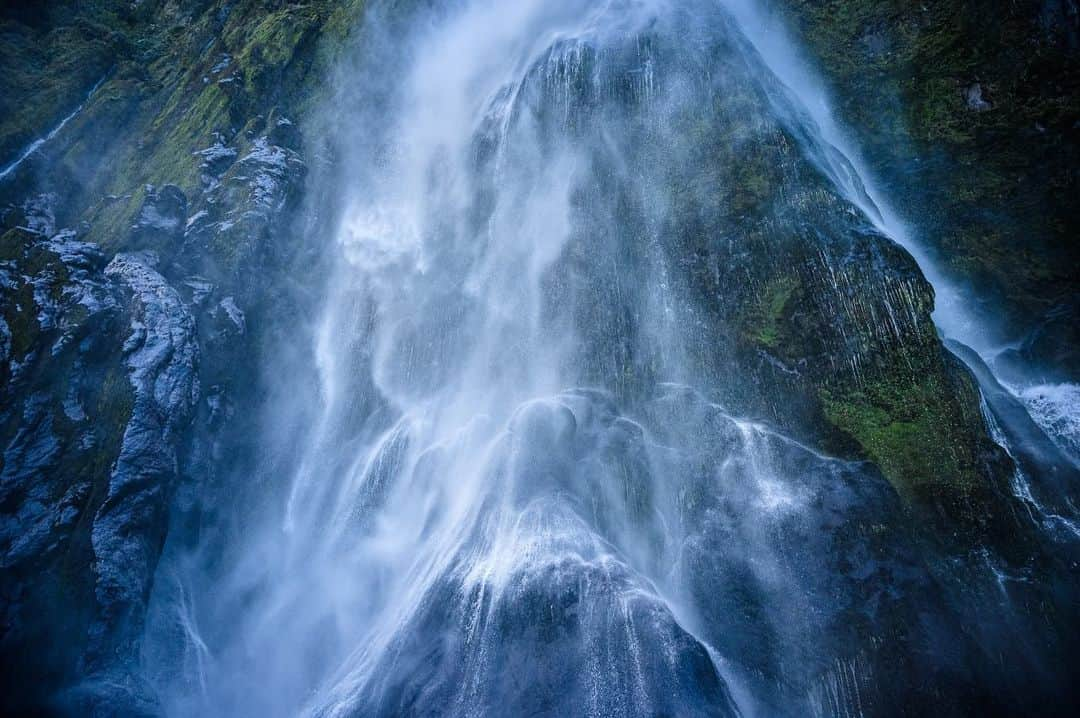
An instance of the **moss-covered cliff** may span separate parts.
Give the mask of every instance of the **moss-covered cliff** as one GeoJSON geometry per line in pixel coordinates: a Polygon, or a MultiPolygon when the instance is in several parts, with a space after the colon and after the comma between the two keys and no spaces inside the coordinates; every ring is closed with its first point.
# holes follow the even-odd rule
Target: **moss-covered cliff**
{"type": "Polygon", "coordinates": [[[1078,355],[1080,243],[1076,242],[1080,185],[1080,16],[1074,3],[1057,0],[1023,0],[1008,3],[937,0],[915,3],[892,0],[794,0],[771,3],[822,70],[834,93],[836,107],[921,242],[936,250],[938,262],[955,278],[972,287],[987,325],[1001,327],[1004,341],[1018,342],[1023,359],[1041,366],[1047,377],[1077,377],[1078,355]]]}

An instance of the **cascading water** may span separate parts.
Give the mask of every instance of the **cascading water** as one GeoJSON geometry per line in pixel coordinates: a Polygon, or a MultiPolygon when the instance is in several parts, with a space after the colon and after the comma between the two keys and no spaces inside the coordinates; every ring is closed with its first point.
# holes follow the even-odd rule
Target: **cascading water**
{"type": "MultiPolygon", "coordinates": [[[[927,549],[906,532],[896,492],[866,464],[829,457],[766,423],[740,418],[785,400],[776,388],[738,376],[732,317],[752,262],[804,262],[837,312],[824,344],[849,347],[842,369],[858,375],[866,348],[854,346],[855,319],[875,318],[874,342],[919,342],[921,278],[881,231],[886,226],[853,166],[755,47],[742,5],[644,0],[473,1],[381,38],[378,12],[370,19],[372,50],[400,81],[360,76],[383,101],[345,131],[346,153],[337,264],[314,335],[317,378],[268,410],[296,416],[291,437],[269,432],[266,476],[233,507],[232,523],[192,550],[173,550],[160,569],[144,654],[145,668],[169,712],[181,715],[844,715],[888,713],[894,702],[953,711],[947,687],[982,685],[1010,672],[982,662],[967,629],[956,596],[927,569],[927,549]],[[845,268],[853,256],[881,270],[870,280],[845,268]],[[880,290],[870,302],[858,299],[855,286],[880,290]]],[[[990,596],[1001,576],[989,571],[968,578],[990,596]]]]}
{"type": "MultiPolygon", "coordinates": [[[[898,215],[884,192],[877,188],[849,135],[834,122],[824,89],[812,74],[785,32],[782,21],[750,0],[729,0],[724,3],[771,72],[789,89],[812,119],[821,142],[836,149],[842,159],[839,167],[827,162],[819,164],[846,198],[856,204],[881,233],[896,241],[910,253],[935,290],[934,321],[943,336],[978,377],[982,392],[997,396],[998,412],[1017,417],[1017,424],[1002,428],[998,419],[992,419],[994,438],[1010,455],[1034,452],[1040,455],[1035,464],[1016,468],[1023,487],[1029,486],[1025,472],[1074,475],[1080,464],[1080,389],[1076,384],[1048,382],[1036,372],[1008,360],[1009,351],[1016,349],[970,311],[971,297],[938,268],[935,261],[914,237],[911,229],[898,215]],[[1033,422],[1038,428],[1031,432],[1033,422]]],[[[1074,520],[1054,512],[1078,515],[1068,491],[1051,490],[1050,495],[1037,498],[1027,487],[1016,494],[1030,507],[1043,515],[1050,524],[1064,525],[1067,531],[1080,537],[1080,529],[1074,520]]]]}

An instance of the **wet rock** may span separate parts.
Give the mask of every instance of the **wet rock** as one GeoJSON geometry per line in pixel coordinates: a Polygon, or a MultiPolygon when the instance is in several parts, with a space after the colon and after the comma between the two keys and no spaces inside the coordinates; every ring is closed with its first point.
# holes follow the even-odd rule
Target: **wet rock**
{"type": "Polygon", "coordinates": [[[1080,313],[1080,298],[1051,307],[1040,319],[1039,323],[1024,336],[1018,346],[1005,350],[995,358],[994,367],[1008,381],[1020,385],[1034,381],[1043,383],[1062,382],[1076,382],[1080,379],[1080,327],[1075,319],[1080,313]]]}
{"type": "Polygon", "coordinates": [[[10,328],[5,319],[0,316],[0,364],[6,364],[10,356],[11,346],[11,339],[12,337],[10,328]]]}
{"type": "Polygon", "coordinates": [[[201,158],[200,168],[200,180],[203,185],[204,189],[211,189],[215,186],[220,175],[229,168],[238,156],[237,150],[226,145],[222,136],[218,133],[215,144],[194,153],[201,158]]]}
{"type": "Polygon", "coordinates": [[[60,443],[54,431],[48,396],[37,392],[25,402],[18,430],[3,452],[3,470],[0,474],[0,505],[12,507],[15,513],[0,516],[0,566],[7,569],[44,554],[46,546],[55,536],[51,532],[52,525],[58,521],[59,507],[51,505],[50,497],[53,481],[49,474],[60,451],[60,443]]]}
{"type": "Polygon", "coordinates": [[[991,103],[984,99],[983,92],[983,86],[979,83],[975,83],[964,89],[964,98],[968,109],[977,112],[983,112],[992,109],[991,103]]]}
{"type": "Polygon", "coordinates": [[[1021,350],[1022,355],[1028,364],[1042,367],[1046,379],[1058,381],[1080,381],[1080,326],[1075,319],[1080,315],[1080,297],[1076,297],[1071,303],[1062,303],[1052,308],[1044,315],[1043,319],[1024,340],[1021,350]]]}
{"type": "Polygon", "coordinates": [[[860,40],[866,51],[870,57],[877,58],[887,54],[890,49],[890,43],[888,35],[882,27],[876,27],[872,29],[867,29],[865,33],[861,36],[860,40]]]}
{"type": "Polygon", "coordinates": [[[246,327],[246,321],[244,312],[238,306],[232,296],[227,296],[219,303],[218,307],[231,324],[231,331],[241,335],[245,333],[246,327]]]}
{"type": "Polygon", "coordinates": [[[239,162],[232,179],[235,184],[242,186],[247,193],[252,210],[258,212],[265,218],[272,212],[281,210],[290,197],[290,190],[295,188],[295,178],[303,175],[304,163],[295,151],[272,143],[269,137],[260,137],[255,140],[251,149],[239,162]]]}
{"type": "Polygon", "coordinates": [[[282,115],[271,115],[268,124],[270,125],[268,137],[273,144],[288,148],[294,150],[299,150],[302,142],[301,134],[297,125],[290,119],[282,115]]]}
{"type": "Polygon", "coordinates": [[[108,369],[117,362],[120,337],[114,330],[122,310],[119,292],[103,273],[106,260],[100,249],[65,230],[49,238],[27,231],[18,233],[0,272],[0,313],[9,332],[0,372],[0,440],[3,451],[0,485],[0,564],[5,568],[0,590],[3,655],[26,652],[24,647],[45,642],[58,648],[36,654],[9,678],[24,670],[33,675],[52,675],[69,669],[80,653],[86,631],[74,603],[86,599],[92,582],[90,561],[81,557],[89,522],[82,520],[92,508],[93,486],[104,480],[113,444],[110,433],[121,429],[126,418],[123,393],[114,390],[108,369]]]}
{"type": "Polygon", "coordinates": [[[46,236],[53,234],[56,230],[56,220],[54,208],[58,201],[57,193],[42,193],[27,199],[22,206],[23,221],[26,228],[46,236]]]}
{"type": "Polygon", "coordinates": [[[76,239],[74,232],[65,230],[48,239],[27,230],[14,230],[4,235],[6,250],[11,256],[0,293],[7,297],[3,313],[6,328],[6,356],[9,360],[10,380],[15,381],[30,366],[26,360],[35,343],[55,357],[66,349],[68,345],[87,336],[96,319],[115,309],[115,299],[100,274],[105,262],[104,256],[96,246],[76,239]]]}
{"type": "Polygon", "coordinates": [[[274,221],[295,204],[306,173],[306,165],[297,151],[274,143],[269,135],[258,135],[238,160],[234,150],[220,147],[210,148],[217,159],[214,171],[227,166],[220,174],[204,173],[204,191],[185,229],[182,260],[191,272],[206,276],[212,281],[239,284],[237,299],[242,301],[246,293],[255,290],[259,273],[247,272],[247,268],[259,265],[263,271],[281,255],[274,238],[281,228],[274,221]]]}
{"type": "Polygon", "coordinates": [[[1017,344],[1047,309],[1068,299],[1079,282],[1080,244],[1074,241],[1077,226],[1076,177],[1079,144],[1075,130],[1080,112],[1080,97],[1070,79],[1079,76],[1077,42],[1080,17],[1075,0],[1020,0],[995,6],[979,3],[921,3],[902,10],[894,4],[861,0],[791,0],[776,8],[824,73],[835,94],[834,112],[856,136],[866,162],[923,245],[938,256],[941,269],[984,299],[980,320],[1001,331],[994,344],[1017,344]],[[877,58],[872,72],[858,59],[862,54],[861,36],[867,27],[883,29],[892,45],[888,54],[877,58]]]}
{"type": "Polygon", "coordinates": [[[197,276],[192,276],[185,279],[182,283],[182,288],[186,290],[186,294],[188,298],[188,302],[195,307],[201,306],[214,290],[214,285],[205,278],[197,276]]]}
{"type": "Polygon", "coordinates": [[[120,254],[106,267],[105,275],[122,286],[131,296],[130,333],[123,347],[128,376],[134,394],[133,407],[107,487],[107,495],[94,517],[91,539],[95,560],[97,619],[91,632],[92,665],[132,657],[153,575],[164,536],[169,502],[178,472],[177,448],[199,394],[196,366],[198,358],[194,321],[178,294],[153,267],[154,257],[146,254],[120,254]]]}
{"type": "MultiPolygon", "coordinates": [[[[297,106],[315,85],[306,80],[327,58],[315,60],[317,25],[337,10],[331,3],[268,9],[246,1],[184,9],[187,33],[164,33],[178,18],[150,3],[123,3],[39,14],[44,30],[62,23],[63,63],[19,50],[10,56],[33,83],[0,97],[17,114],[0,112],[0,141],[6,158],[50,126],[52,117],[70,109],[69,100],[108,70],[105,85],[42,153],[36,153],[0,183],[0,470],[6,477],[0,493],[0,638],[3,642],[0,712],[37,712],[59,684],[78,684],[58,708],[73,715],[157,713],[150,690],[120,665],[133,660],[147,590],[163,540],[178,474],[190,468],[197,486],[221,461],[203,462],[184,445],[195,408],[201,371],[211,364],[207,385],[216,386],[201,426],[203,446],[219,446],[212,432],[246,412],[237,406],[231,375],[247,357],[260,291],[273,282],[264,269],[279,251],[279,234],[304,178],[297,106]],[[272,63],[276,70],[256,93],[245,79],[272,63]],[[84,27],[112,27],[107,37],[82,46],[84,27]],[[142,128],[137,134],[115,131],[126,126],[142,128]],[[139,47],[136,72],[131,68],[134,47],[139,47]],[[80,240],[88,235],[107,250],[80,240]],[[208,348],[211,361],[197,360],[208,348]]],[[[20,10],[0,45],[21,38],[20,10]]]]}
{"type": "Polygon", "coordinates": [[[533,506],[519,518],[522,534],[544,525],[542,536],[529,546],[528,559],[516,564],[493,585],[459,579],[470,574],[458,566],[439,577],[388,647],[374,654],[375,670],[345,673],[316,698],[314,714],[398,715],[405,704],[421,713],[449,711],[449,715],[468,715],[461,705],[485,714],[529,715],[534,714],[575,715],[590,706],[597,715],[624,715],[739,716],[728,685],[709,658],[708,649],[678,623],[668,606],[621,561],[595,552],[580,521],[568,510],[544,517],[533,506]],[[523,691],[510,676],[522,677],[531,688],[523,691]],[[581,553],[565,551],[571,545],[581,553]]]}
{"type": "Polygon", "coordinates": [[[187,198],[181,189],[174,185],[165,185],[159,188],[148,185],[143,203],[132,227],[130,243],[133,248],[167,250],[174,247],[183,234],[187,212],[187,198]]]}

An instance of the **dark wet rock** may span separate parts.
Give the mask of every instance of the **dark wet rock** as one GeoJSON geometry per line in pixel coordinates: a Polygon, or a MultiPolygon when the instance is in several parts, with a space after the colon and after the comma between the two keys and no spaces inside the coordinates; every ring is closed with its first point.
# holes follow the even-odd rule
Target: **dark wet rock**
{"type": "Polygon", "coordinates": [[[64,691],[50,701],[50,706],[66,715],[105,718],[120,715],[136,718],[159,718],[162,714],[162,709],[150,686],[132,675],[110,675],[104,676],[92,675],[86,677],[74,687],[64,691]]]}
{"type": "Polygon", "coordinates": [[[234,205],[245,205],[262,219],[267,219],[271,214],[284,208],[303,175],[305,166],[299,155],[293,150],[271,143],[270,137],[258,137],[253,143],[248,153],[237,162],[229,179],[232,184],[229,192],[241,194],[242,202],[234,202],[234,205]]]}
{"type": "Polygon", "coordinates": [[[223,136],[219,134],[215,137],[215,144],[195,153],[201,160],[199,168],[201,174],[200,179],[204,189],[212,189],[223,172],[227,170],[236,159],[238,154],[236,149],[225,144],[223,136]]]}
{"type": "Polygon", "coordinates": [[[181,262],[212,281],[238,285],[240,299],[249,292],[257,290],[257,277],[269,267],[280,263],[284,256],[273,238],[281,229],[275,221],[296,204],[306,172],[306,165],[298,152],[273,143],[268,135],[255,136],[240,157],[215,148],[216,153],[226,159],[227,168],[204,183],[204,189],[185,228],[181,262]]]}
{"type": "Polygon", "coordinates": [[[175,290],[154,270],[152,256],[123,254],[113,258],[104,273],[131,293],[131,331],[122,348],[134,395],[131,416],[124,432],[121,448],[108,483],[106,496],[94,518],[91,540],[95,556],[96,596],[99,619],[92,632],[92,645],[106,661],[116,660],[115,651],[131,657],[164,535],[169,503],[178,472],[177,447],[199,394],[194,321],[175,290]]]}
{"type": "Polygon", "coordinates": [[[1040,322],[1026,333],[1014,344],[999,351],[990,362],[999,379],[1019,389],[1040,384],[1055,384],[1080,381],[1080,356],[1076,349],[1077,324],[1073,319],[1078,309],[1068,305],[1059,305],[1043,315],[1040,322]]]}
{"type": "Polygon", "coordinates": [[[215,432],[240,431],[252,402],[246,374],[254,359],[264,296],[289,249],[281,244],[305,176],[300,105],[323,87],[308,78],[322,76],[360,4],[319,3],[269,7],[247,0],[229,5],[126,3],[4,12],[0,55],[4,60],[0,120],[0,157],[4,161],[85,100],[82,110],[0,184],[0,475],[0,560],[5,568],[0,587],[0,713],[39,710],[60,687],[74,686],[54,708],[76,715],[157,713],[151,692],[131,674],[149,587],[173,513],[196,507],[200,490],[243,443],[232,437],[228,446],[215,432]],[[187,500],[174,507],[177,486],[187,481],[187,500]],[[212,390],[207,402],[197,401],[201,377],[212,390]],[[99,79],[101,91],[85,96],[99,79]]]}
{"type": "MultiPolygon", "coordinates": [[[[681,627],[665,604],[646,587],[635,585],[634,573],[616,561],[568,557],[522,567],[503,592],[485,585],[463,585],[452,575],[445,576],[423,600],[417,615],[382,656],[373,684],[357,684],[348,674],[318,698],[312,714],[322,716],[359,713],[374,716],[393,716],[414,710],[464,717],[473,706],[487,713],[572,715],[590,707],[600,715],[632,715],[641,710],[658,715],[703,716],[739,716],[729,689],[710,660],[707,649],[681,627]],[[478,608],[485,616],[474,631],[466,629],[478,608]]],[[[552,517],[557,529],[574,520],[568,516],[552,517]]]]}
{"type": "Polygon", "coordinates": [[[175,251],[176,245],[183,234],[186,222],[188,202],[187,198],[181,189],[174,185],[165,185],[159,188],[147,185],[143,202],[132,229],[130,246],[137,249],[155,249],[165,251],[175,251]]]}
{"type": "Polygon", "coordinates": [[[241,335],[245,333],[246,327],[246,321],[244,312],[238,306],[232,296],[227,296],[218,304],[218,308],[215,312],[218,316],[228,320],[231,325],[228,330],[229,332],[241,335]]]}
{"type": "MultiPolygon", "coordinates": [[[[28,232],[7,235],[5,278],[1,289],[4,325],[9,328],[8,352],[0,372],[3,410],[0,414],[0,440],[4,445],[0,470],[0,560],[4,567],[0,604],[5,685],[21,675],[54,675],[68,671],[77,659],[87,629],[77,605],[89,598],[92,571],[89,556],[84,553],[96,487],[104,483],[115,442],[126,420],[125,392],[115,385],[125,379],[115,371],[120,335],[121,296],[103,274],[106,258],[96,246],[77,240],[72,232],[63,231],[50,238],[28,232]],[[7,658],[41,642],[58,647],[53,651],[37,652],[14,668],[7,658]]],[[[25,693],[27,701],[50,686],[45,681],[25,693]]]]}
{"type": "MultiPolygon", "coordinates": [[[[105,679],[118,663],[130,662],[167,522],[166,518],[178,471],[178,451],[198,393],[195,324],[176,292],[154,268],[152,254],[120,255],[108,263],[100,248],[77,239],[74,232],[63,231],[50,238],[27,231],[7,237],[3,287],[4,363],[3,455],[0,464],[0,559],[6,573],[0,597],[4,656],[30,641],[50,641],[68,648],[38,655],[21,670],[66,673],[78,663],[105,679]],[[62,616],[35,612],[35,604],[50,606],[62,616]],[[76,631],[63,641],[53,631],[76,631]]],[[[5,681],[20,675],[5,661],[5,681]]]]}
{"type": "Polygon", "coordinates": [[[208,280],[197,275],[186,278],[181,284],[180,290],[186,298],[188,304],[197,308],[201,307],[206,300],[214,291],[214,285],[208,280]]]}
{"type": "Polygon", "coordinates": [[[880,26],[871,30],[869,29],[864,33],[860,39],[867,53],[872,57],[878,57],[887,54],[890,49],[890,41],[888,36],[880,26]]]}
{"type": "MultiPolygon", "coordinates": [[[[972,306],[986,327],[1002,332],[998,344],[1018,343],[1049,307],[1068,303],[1080,281],[1080,244],[1074,240],[1080,220],[1076,168],[1080,162],[1080,143],[1076,132],[1080,118],[1080,14],[1073,0],[1018,0],[1003,5],[938,1],[906,4],[866,0],[793,0],[773,5],[821,68],[833,94],[837,114],[856,136],[865,159],[923,245],[937,253],[936,264],[962,286],[971,288],[972,306]],[[890,52],[865,60],[865,39],[868,28],[884,36],[890,52]]],[[[1070,322],[1080,323],[1074,310],[1070,322]]]]}
{"type": "Polygon", "coordinates": [[[30,230],[46,236],[52,235],[56,230],[56,221],[54,208],[59,199],[56,193],[42,193],[27,199],[21,207],[22,221],[23,225],[30,230]]]}
{"type": "MultiPolygon", "coordinates": [[[[391,716],[412,710],[468,715],[471,708],[493,713],[530,714],[536,711],[575,714],[585,705],[601,715],[738,715],[726,678],[720,675],[704,643],[686,630],[637,567],[620,559],[643,534],[628,535],[621,530],[630,525],[646,532],[661,510],[647,493],[651,485],[642,426],[622,416],[609,392],[576,388],[551,398],[524,403],[511,419],[489,470],[513,488],[515,535],[530,546],[515,557],[491,555],[486,560],[506,568],[476,578],[467,552],[407,608],[408,624],[385,649],[371,655],[378,669],[342,675],[317,696],[312,708],[315,715],[354,713],[391,716]]],[[[400,469],[401,431],[389,434],[366,484],[383,491],[400,469]]],[[[663,543],[663,532],[647,533],[651,541],[663,543]]],[[[667,464],[651,467],[664,473],[676,467],[667,464]]],[[[691,417],[683,413],[678,422],[684,428],[691,417]]],[[[499,552],[498,543],[477,550],[499,552]]]]}
{"type": "Polygon", "coordinates": [[[277,114],[271,116],[268,138],[274,144],[294,150],[300,150],[302,146],[302,135],[298,126],[294,121],[283,115],[277,114]]]}
{"type": "Polygon", "coordinates": [[[994,428],[1003,434],[1011,448],[1011,454],[1029,487],[1025,492],[1032,495],[1032,499],[1042,505],[1053,508],[1052,514],[1065,516],[1069,514],[1069,494],[1080,478],[1080,471],[1075,464],[1034,421],[1017,396],[1003,387],[995,376],[978,355],[969,348],[955,342],[949,342],[951,350],[966,363],[979,379],[982,398],[992,412],[994,428]]]}
{"type": "Polygon", "coordinates": [[[12,337],[10,328],[5,319],[0,316],[0,364],[6,365],[9,359],[11,350],[11,341],[12,337]]]}
{"type": "Polygon", "coordinates": [[[4,468],[0,476],[0,505],[16,507],[16,514],[3,516],[0,532],[0,547],[4,547],[0,564],[6,569],[45,554],[46,544],[57,537],[51,531],[62,515],[62,507],[51,505],[47,472],[53,467],[60,445],[53,428],[53,418],[48,406],[48,396],[43,394],[33,394],[25,403],[17,432],[4,450],[3,460],[4,468]]]}
{"type": "Polygon", "coordinates": [[[1007,350],[996,360],[995,365],[1001,364],[1007,376],[1014,376],[1019,380],[1023,377],[1046,383],[1055,382],[1080,381],[1080,325],[1075,320],[1080,314],[1080,295],[1071,301],[1054,306],[1042,316],[1040,321],[1023,339],[1018,349],[1007,350]]]}
{"type": "MultiPolygon", "coordinates": [[[[872,459],[905,498],[973,528],[981,525],[1005,460],[983,429],[974,382],[943,348],[931,318],[934,292],[909,254],[870,223],[876,209],[847,159],[820,138],[812,120],[792,105],[788,90],[741,58],[735,39],[724,36],[699,57],[653,36],[643,48],[607,48],[602,56],[587,43],[559,43],[531,69],[510,116],[535,117],[545,142],[567,131],[596,173],[575,188],[575,232],[554,272],[553,285],[590,287],[575,305],[580,357],[587,380],[628,398],[648,387],[662,358],[637,337],[648,330],[638,308],[650,302],[644,291],[622,287],[617,277],[663,274],[667,289],[680,297],[678,313],[699,328],[670,350],[699,372],[733,411],[767,418],[839,455],[872,459]],[[631,151],[616,150],[589,129],[608,123],[633,138],[631,151]],[[654,177],[664,210],[655,214],[655,196],[643,197],[634,186],[636,176],[654,177]],[[612,100],[625,107],[630,119],[592,116],[612,100]],[[649,122],[679,128],[681,143],[668,142],[649,122]],[[672,88],[693,85],[702,96],[691,102],[672,88]],[[622,238],[654,236],[653,244],[626,242],[622,238]],[[648,83],[639,81],[642,62],[651,69],[648,83]],[[745,380],[724,382],[733,370],[745,380]],[[725,73],[711,73],[711,65],[724,65],[725,73]]],[[[481,129],[477,146],[512,142],[516,124],[481,129]]],[[[491,165],[480,152],[481,187],[491,165]]],[[[715,16],[708,21],[714,32],[730,19],[715,16]]]]}

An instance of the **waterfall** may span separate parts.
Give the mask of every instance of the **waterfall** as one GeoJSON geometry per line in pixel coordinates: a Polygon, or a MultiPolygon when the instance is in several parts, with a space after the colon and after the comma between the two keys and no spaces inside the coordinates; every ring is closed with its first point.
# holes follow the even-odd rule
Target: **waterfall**
{"type": "MultiPolygon", "coordinates": [[[[784,403],[782,391],[742,373],[734,318],[762,291],[793,292],[782,276],[763,288],[749,281],[790,260],[821,281],[823,302],[837,309],[829,346],[850,348],[842,370],[857,375],[876,346],[919,341],[921,277],[889,248],[894,240],[913,254],[939,294],[936,318],[943,332],[979,349],[961,307],[875,189],[785,38],[767,32],[748,4],[654,0],[472,0],[435,12],[404,32],[374,12],[368,23],[375,61],[346,81],[341,182],[330,187],[342,208],[321,313],[311,324],[314,381],[283,372],[297,387],[268,412],[305,417],[276,449],[259,477],[238,477],[233,522],[202,554],[169,556],[170,581],[159,581],[143,661],[168,713],[180,715],[847,715],[883,713],[914,686],[968,678],[957,606],[946,602],[904,520],[897,493],[868,463],[829,456],[799,433],[781,430],[757,409],[784,403]],[[850,257],[865,258],[878,275],[852,270],[850,257]],[[852,338],[874,316],[868,347],[852,338]]],[[[799,376],[808,368],[784,365],[766,376],[799,376]]]]}
{"type": "MultiPolygon", "coordinates": [[[[1012,365],[1003,371],[996,366],[1001,355],[1016,347],[984,325],[970,309],[974,299],[943,272],[919,240],[916,231],[901,219],[883,188],[879,188],[849,133],[839,126],[832,113],[827,91],[813,74],[786,33],[781,19],[762,10],[754,0],[723,0],[771,72],[797,97],[799,106],[811,116],[823,142],[837,150],[847,163],[837,167],[826,167],[838,188],[872,220],[879,231],[901,245],[915,260],[935,291],[934,321],[945,340],[975,352],[977,359],[962,350],[956,353],[983,379],[981,389],[986,392],[1005,387],[1012,400],[1023,406],[1024,419],[1030,417],[1040,429],[1035,442],[1050,442],[1060,455],[1054,460],[1071,474],[1080,467],[1080,387],[1072,383],[1047,383],[1035,373],[1012,365]]],[[[995,441],[1011,454],[1017,442],[1029,442],[1033,439],[999,428],[993,433],[995,441]]],[[[1027,489],[1016,495],[1040,507],[1050,520],[1068,521],[1040,505],[1027,489]]],[[[1053,498],[1068,505],[1066,511],[1075,515],[1077,509],[1068,496],[1059,495],[1053,498]]]]}
{"type": "Polygon", "coordinates": [[[43,136],[34,140],[10,163],[0,171],[0,180],[4,180],[32,155],[48,142],[54,139],[68,123],[81,113],[84,107],[104,81],[108,73],[95,83],[87,93],[82,102],[73,110],[59,121],[56,125],[43,136]]]}

